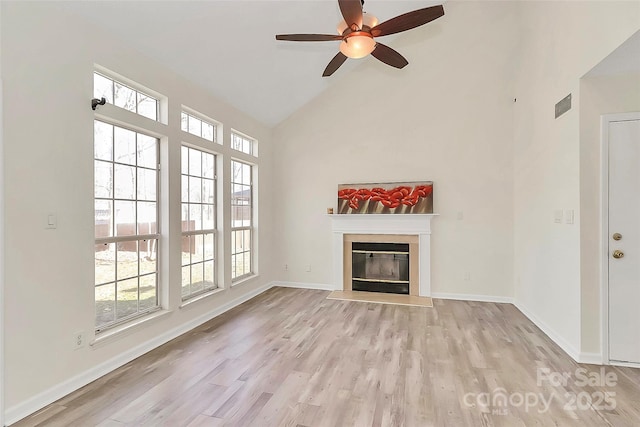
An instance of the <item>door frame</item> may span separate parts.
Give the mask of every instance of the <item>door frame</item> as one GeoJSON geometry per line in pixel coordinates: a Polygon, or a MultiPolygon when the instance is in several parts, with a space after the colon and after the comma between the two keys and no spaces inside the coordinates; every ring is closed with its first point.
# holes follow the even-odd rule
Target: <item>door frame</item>
{"type": "MultiPolygon", "coordinates": [[[[629,121],[640,120],[640,112],[607,114],[601,116],[601,212],[600,235],[600,280],[601,324],[600,337],[603,363],[607,365],[612,365],[609,355],[609,251],[609,193],[608,189],[609,185],[609,125],[614,122],[629,121]]],[[[640,367],[640,364],[619,362],[615,362],[615,365],[635,367],[640,367]]]]}
{"type": "Polygon", "coordinates": [[[5,415],[5,393],[5,389],[4,380],[5,376],[4,363],[4,333],[5,325],[4,302],[4,283],[5,279],[4,270],[5,249],[4,238],[4,225],[5,221],[4,212],[5,208],[4,193],[4,141],[3,137],[4,133],[3,122],[3,87],[2,72],[0,68],[0,426],[4,426],[5,415]]]}

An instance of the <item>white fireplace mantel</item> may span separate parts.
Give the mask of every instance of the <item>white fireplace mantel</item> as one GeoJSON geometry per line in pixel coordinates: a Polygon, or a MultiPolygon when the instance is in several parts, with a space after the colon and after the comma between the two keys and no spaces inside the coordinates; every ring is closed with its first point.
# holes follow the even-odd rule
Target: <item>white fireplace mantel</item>
{"type": "Polygon", "coordinates": [[[332,282],[335,290],[343,290],[344,252],[344,234],[380,234],[417,235],[419,239],[419,296],[431,296],[430,269],[430,250],[431,220],[439,214],[335,214],[328,216],[332,219],[333,242],[333,267],[332,282]]]}

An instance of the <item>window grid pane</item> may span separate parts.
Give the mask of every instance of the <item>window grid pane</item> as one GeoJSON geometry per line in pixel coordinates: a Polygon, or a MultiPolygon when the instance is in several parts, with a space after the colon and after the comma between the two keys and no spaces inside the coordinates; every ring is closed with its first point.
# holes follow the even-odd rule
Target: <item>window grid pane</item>
{"type": "Polygon", "coordinates": [[[183,145],[181,150],[182,178],[182,240],[182,299],[185,300],[217,288],[215,269],[215,262],[216,252],[215,245],[216,213],[215,204],[216,197],[215,192],[215,155],[183,145]]]}
{"type": "Polygon", "coordinates": [[[205,120],[201,119],[183,111],[181,114],[181,130],[212,142],[216,142],[216,125],[205,120]]]}
{"type": "Polygon", "coordinates": [[[245,137],[236,133],[232,132],[231,135],[231,148],[238,151],[251,155],[254,155],[254,148],[255,140],[245,137]]]}
{"type": "Polygon", "coordinates": [[[123,83],[105,76],[94,71],[94,97],[99,98],[104,97],[107,102],[116,106],[156,121],[158,120],[158,109],[159,103],[157,99],[147,94],[132,88],[123,83]]]}
{"type": "Polygon", "coordinates": [[[252,246],[253,248],[252,235],[253,231],[252,226],[252,195],[253,191],[252,182],[252,166],[248,164],[232,160],[231,165],[232,178],[231,176],[231,229],[232,233],[231,240],[231,267],[232,281],[253,274],[252,257],[252,246]]]}
{"type": "Polygon", "coordinates": [[[100,331],[130,319],[159,308],[157,276],[158,272],[157,195],[159,183],[157,169],[158,139],[96,120],[94,136],[95,154],[94,184],[95,190],[95,292],[96,330],[100,331]],[[136,141],[144,141],[138,145],[136,150],[136,141]]]}

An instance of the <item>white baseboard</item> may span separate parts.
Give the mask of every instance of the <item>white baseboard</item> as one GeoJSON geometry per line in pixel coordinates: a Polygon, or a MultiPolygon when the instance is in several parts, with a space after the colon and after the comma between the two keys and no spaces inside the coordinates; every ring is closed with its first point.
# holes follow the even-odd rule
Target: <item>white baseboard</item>
{"type": "Polygon", "coordinates": [[[579,354],[579,358],[577,361],[580,363],[586,364],[603,365],[603,358],[602,354],[598,353],[592,353],[582,352],[579,354]]]}
{"type": "Polygon", "coordinates": [[[610,365],[615,366],[627,367],[634,368],[640,368],[640,363],[624,362],[616,361],[612,361],[611,360],[610,365]]]}
{"type": "Polygon", "coordinates": [[[46,390],[20,403],[9,408],[5,412],[5,421],[6,425],[12,424],[82,387],[150,351],[210,320],[262,293],[274,286],[273,281],[241,296],[205,314],[195,318],[183,324],[137,346],[121,354],[46,390]]]}
{"type": "Polygon", "coordinates": [[[273,281],[271,285],[276,286],[294,288],[311,289],[332,291],[335,290],[333,285],[329,284],[310,283],[300,282],[273,281]]]}
{"type": "Polygon", "coordinates": [[[570,343],[550,326],[544,322],[520,302],[518,301],[514,301],[515,306],[553,341],[567,353],[571,358],[577,362],[580,362],[580,352],[570,343]]]}
{"type": "Polygon", "coordinates": [[[435,292],[430,296],[435,299],[448,299],[452,300],[473,301],[483,302],[504,303],[513,303],[513,298],[511,297],[481,295],[465,294],[449,293],[435,292]]]}
{"type": "Polygon", "coordinates": [[[432,293],[432,298],[471,301],[502,303],[511,303],[550,338],[553,341],[559,346],[574,360],[579,363],[601,365],[603,364],[603,354],[597,353],[579,352],[567,341],[551,327],[541,320],[522,304],[510,297],[462,294],[446,293],[436,293],[432,293]]]}

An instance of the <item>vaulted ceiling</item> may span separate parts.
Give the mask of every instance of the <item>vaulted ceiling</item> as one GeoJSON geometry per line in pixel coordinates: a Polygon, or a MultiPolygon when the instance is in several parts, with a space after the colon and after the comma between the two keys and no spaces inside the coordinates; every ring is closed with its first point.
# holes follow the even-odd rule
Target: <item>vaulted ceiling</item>
{"type": "MultiPolygon", "coordinates": [[[[360,60],[350,60],[329,78],[321,77],[322,71],[338,50],[338,42],[303,43],[276,41],[275,34],[292,33],[315,33],[334,34],[341,17],[336,0],[263,0],[203,1],[179,0],[175,1],[76,1],[67,3],[63,6],[123,39],[136,49],[153,58],[171,70],[210,91],[215,95],[267,125],[275,125],[315,97],[335,81],[354,71],[362,61],[377,61],[370,56],[360,60]]],[[[409,11],[443,3],[442,1],[420,0],[401,1],[367,0],[364,9],[378,17],[381,22],[409,11]]],[[[402,52],[402,37],[388,36],[384,42],[402,52]]],[[[388,67],[380,62],[379,67],[388,67]]]]}

